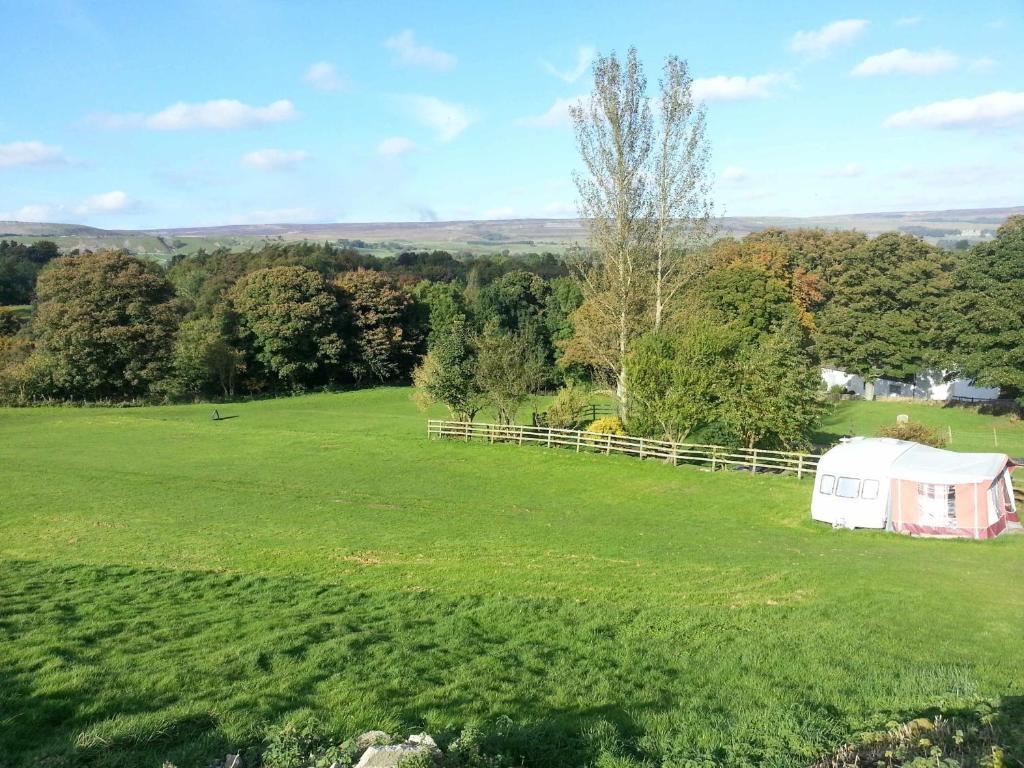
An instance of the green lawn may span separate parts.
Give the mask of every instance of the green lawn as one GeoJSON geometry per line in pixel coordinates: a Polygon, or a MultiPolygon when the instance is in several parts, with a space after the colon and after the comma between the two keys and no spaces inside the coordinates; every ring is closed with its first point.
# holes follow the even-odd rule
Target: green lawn
{"type": "Polygon", "coordinates": [[[732,765],[801,766],[860,731],[927,711],[1024,694],[1024,535],[987,542],[916,540],[883,533],[836,531],[808,520],[810,482],[735,472],[710,473],[631,459],[524,447],[430,441],[405,389],[382,389],[218,407],[229,420],[211,422],[212,407],[0,410],[0,765],[23,766],[201,766],[234,748],[257,744],[271,726],[309,716],[340,737],[368,728],[425,729],[445,738],[469,721],[494,729],[503,749],[535,766],[581,765],[611,752],[676,766],[695,758],[732,765]]]}
{"type": "Polygon", "coordinates": [[[818,441],[827,445],[844,435],[876,435],[881,427],[896,423],[897,415],[904,414],[914,421],[934,428],[948,439],[952,433],[952,441],[947,446],[950,450],[1006,453],[1018,457],[1024,456],[1024,422],[1005,416],[994,416],[979,414],[976,409],[952,405],[880,401],[870,402],[854,401],[840,401],[825,419],[818,441]]]}

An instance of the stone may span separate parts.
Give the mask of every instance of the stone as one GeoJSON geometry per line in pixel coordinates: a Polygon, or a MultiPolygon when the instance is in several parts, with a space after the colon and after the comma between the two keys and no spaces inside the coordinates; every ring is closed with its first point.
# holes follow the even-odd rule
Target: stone
{"type": "Polygon", "coordinates": [[[228,754],[225,759],[224,768],[245,768],[240,754],[228,754]]]}
{"type": "Polygon", "coordinates": [[[357,750],[361,751],[366,749],[371,746],[385,744],[391,742],[391,736],[387,733],[381,730],[370,730],[360,735],[356,740],[356,744],[357,750]]]}
{"type": "Polygon", "coordinates": [[[426,748],[420,745],[407,742],[398,745],[376,746],[371,746],[366,749],[355,768],[395,768],[399,765],[403,758],[423,752],[426,748]]]}
{"type": "Polygon", "coordinates": [[[438,747],[434,739],[429,735],[425,733],[410,735],[406,743],[412,743],[423,747],[435,754],[439,754],[441,750],[438,747]]]}

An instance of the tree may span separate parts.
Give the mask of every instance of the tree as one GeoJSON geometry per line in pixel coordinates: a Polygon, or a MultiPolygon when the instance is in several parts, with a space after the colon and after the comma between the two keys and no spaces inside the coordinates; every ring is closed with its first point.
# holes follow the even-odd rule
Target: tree
{"type": "Polygon", "coordinates": [[[475,356],[471,336],[464,319],[456,319],[447,333],[436,341],[413,373],[413,383],[416,388],[413,397],[423,409],[434,403],[444,404],[454,419],[471,422],[484,403],[475,375],[475,356]]]}
{"type": "Polygon", "coordinates": [[[345,346],[339,334],[339,310],[337,301],[320,274],[301,266],[281,266],[257,270],[242,277],[227,294],[237,318],[238,336],[256,361],[280,381],[292,387],[320,380],[329,380],[336,371],[345,346]]]}
{"type": "Polygon", "coordinates": [[[353,331],[354,360],[351,367],[357,381],[389,382],[408,375],[412,367],[413,356],[418,340],[413,329],[413,302],[411,296],[402,290],[394,278],[379,272],[364,269],[343,273],[335,281],[353,331]]]}
{"type": "Polygon", "coordinates": [[[31,322],[31,332],[36,341],[36,354],[45,364],[54,390],[51,394],[73,398],[98,399],[140,396],[146,393],[151,384],[163,377],[179,315],[172,285],[155,265],[117,251],[67,256],[56,260],[40,274],[36,288],[38,305],[31,322]]]}
{"type": "Polygon", "coordinates": [[[711,149],[705,134],[705,112],[703,106],[697,106],[692,95],[692,79],[686,62],[671,55],[665,62],[660,83],[659,122],[653,156],[654,276],[654,330],[661,330],[667,306],[681,289],[686,288],[703,268],[700,257],[711,232],[712,207],[707,169],[711,149]]]}
{"type": "Polygon", "coordinates": [[[222,329],[223,318],[198,316],[182,321],[175,338],[170,363],[171,373],[162,387],[170,397],[193,397],[217,395],[227,398],[234,397],[237,378],[245,369],[243,353],[230,344],[222,329]]]}
{"type": "Polygon", "coordinates": [[[512,423],[519,409],[528,398],[538,390],[543,380],[543,367],[537,359],[525,334],[503,333],[495,324],[490,324],[477,340],[476,349],[475,382],[486,403],[495,409],[499,422],[503,424],[512,423]]]}
{"type": "Polygon", "coordinates": [[[590,248],[568,253],[568,260],[581,285],[585,298],[586,313],[576,318],[577,330],[593,323],[610,333],[597,333],[598,328],[584,327],[585,342],[566,349],[572,359],[593,363],[612,377],[621,412],[626,413],[628,397],[627,359],[633,340],[643,332],[650,305],[649,285],[651,277],[649,252],[652,238],[652,209],[649,177],[653,127],[645,77],[635,49],[630,49],[623,63],[614,54],[598,58],[594,66],[594,88],[589,100],[569,108],[585,173],[573,174],[579,196],[580,217],[587,223],[590,248]]]}
{"type": "Polygon", "coordinates": [[[1024,215],[1011,216],[999,229],[993,241],[979,243],[966,255],[956,271],[945,317],[948,322],[946,338],[958,371],[981,385],[999,387],[1008,395],[1019,399],[1024,394],[1024,251],[1024,215]]]}
{"type": "Polygon", "coordinates": [[[713,270],[704,280],[703,297],[709,306],[719,312],[737,326],[758,334],[770,332],[777,329],[787,322],[797,322],[805,317],[796,304],[785,284],[764,269],[742,261],[713,270]]]}
{"type": "Polygon", "coordinates": [[[39,241],[35,243],[25,244],[14,241],[0,240],[0,305],[18,305],[27,304],[32,301],[36,280],[43,267],[49,262],[59,256],[58,246],[52,241],[39,241]]]}
{"type": "Polygon", "coordinates": [[[888,232],[853,248],[835,268],[831,284],[832,298],[819,317],[816,341],[823,362],[864,378],[866,399],[873,399],[874,381],[879,377],[905,379],[942,361],[942,344],[946,319],[942,311],[951,286],[953,262],[948,254],[913,236],[888,232]]]}
{"type": "Polygon", "coordinates": [[[630,356],[630,367],[633,378],[632,396],[633,400],[629,426],[632,433],[676,441],[684,440],[692,432],[712,424],[721,418],[721,405],[732,380],[734,362],[743,343],[743,334],[719,319],[707,318],[690,322],[675,332],[652,332],[638,342],[630,356]]]}
{"type": "Polygon", "coordinates": [[[809,447],[811,435],[826,408],[822,395],[820,371],[812,363],[802,345],[803,333],[795,323],[790,324],[743,347],[736,359],[733,372],[724,391],[720,415],[722,421],[740,440],[745,447],[780,448],[790,450],[809,447]]]}

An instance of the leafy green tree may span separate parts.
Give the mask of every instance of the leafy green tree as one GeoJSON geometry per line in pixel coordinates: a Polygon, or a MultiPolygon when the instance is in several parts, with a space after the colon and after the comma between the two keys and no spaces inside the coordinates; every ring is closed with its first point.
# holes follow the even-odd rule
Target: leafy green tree
{"type": "Polygon", "coordinates": [[[291,387],[330,380],[337,371],[345,347],[339,333],[339,309],[337,301],[321,274],[301,266],[281,266],[257,270],[242,277],[229,292],[228,297],[237,318],[239,340],[247,347],[255,361],[274,377],[291,387]]]}
{"type": "Polygon", "coordinates": [[[408,376],[411,370],[414,351],[418,343],[413,324],[413,301],[411,296],[401,288],[393,277],[376,271],[361,269],[352,272],[342,273],[334,283],[339,292],[349,323],[353,330],[353,354],[352,371],[357,381],[387,382],[408,376]]]}
{"type": "Polygon", "coordinates": [[[629,425],[631,433],[677,441],[684,440],[692,431],[706,427],[721,418],[721,405],[732,382],[734,364],[743,342],[743,332],[710,318],[704,321],[693,321],[679,331],[649,334],[638,342],[630,358],[630,368],[634,375],[629,425]]]}
{"type": "Polygon", "coordinates": [[[55,396],[89,399],[121,398],[145,395],[151,384],[163,377],[179,316],[172,286],[155,264],[141,261],[122,252],[93,253],[59,258],[40,274],[36,288],[38,305],[31,322],[31,331],[36,341],[36,354],[46,365],[55,396]]]}
{"type": "Polygon", "coordinates": [[[26,245],[15,241],[0,240],[0,305],[16,305],[27,304],[32,301],[36,280],[43,267],[49,262],[59,256],[57,244],[51,241],[40,241],[26,245]]]}
{"type": "Polygon", "coordinates": [[[803,333],[796,324],[790,324],[749,344],[743,345],[735,361],[732,374],[723,390],[720,419],[737,436],[745,447],[796,449],[808,447],[813,433],[826,409],[821,387],[820,373],[803,348],[803,333]]]}
{"type": "Polygon", "coordinates": [[[1024,274],[1024,215],[1012,216],[999,229],[995,240],[978,244],[965,256],[954,277],[953,288],[945,316],[948,320],[947,339],[957,370],[980,385],[1000,387],[1007,395],[1020,398],[1024,395],[1024,274]]]}
{"type": "Polygon", "coordinates": [[[837,265],[831,282],[832,298],[819,317],[817,339],[821,361],[850,373],[861,375],[865,380],[866,397],[873,398],[874,382],[879,376],[904,380],[942,361],[942,342],[948,318],[943,312],[950,289],[954,263],[948,254],[911,235],[888,233],[866,242],[847,253],[841,264],[837,265]]]}
{"type": "Polygon", "coordinates": [[[484,403],[475,374],[475,352],[471,333],[463,319],[456,319],[447,333],[432,346],[413,374],[413,383],[416,388],[413,397],[423,409],[435,403],[446,405],[453,419],[471,422],[484,403]]]}
{"type": "Polygon", "coordinates": [[[703,296],[706,303],[736,325],[758,334],[772,332],[787,323],[799,321],[800,311],[785,283],[764,269],[746,263],[735,263],[728,266],[715,269],[705,278],[703,296]]]}
{"type": "Polygon", "coordinates": [[[504,333],[492,322],[479,337],[476,344],[475,383],[486,403],[495,409],[500,424],[511,424],[520,408],[532,394],[537,392],[544,380],[544,368],[537,358],[527,335],[520,333],[504,333]]]}
{"type": "Polygon", "coordinates": [[[223,331],[221,318],[200,316],[184,320],[178,328],[171,357],[171,372],[162,387],[170,397],[197,397],[214,395],[229,398],[234,396],[238,377],[244,370],[244,355],[231,344],[223,331]]]}

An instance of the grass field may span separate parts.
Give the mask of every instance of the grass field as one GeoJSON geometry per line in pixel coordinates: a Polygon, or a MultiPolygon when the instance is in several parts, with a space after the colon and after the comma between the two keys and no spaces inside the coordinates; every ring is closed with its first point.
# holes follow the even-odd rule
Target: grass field
{"type": "MultiPolygon", "coordinates": [[[[916,540],[884,533],[836,531],[808,520],[809,481],[723,472],[715,474],[632,459],[509,446],[426,441],[424,419],[400,388],[220,406],[228,421],[210,421],[211,407],[0,410],[0,765],[158,766],[164,758],[183,766],[203,766],[232,749],[260,743],[270,726],[309,717],[339,736],[374,727],[429,730],[443,740],[469,721],[494,728],[504,751],[539,766],[580,765],[615,754],[674,766],[698,759],[732,765],[801,766],[862,730],[929,711],[1024,694],[1024,535],[987,542],[916,540]]],[[[863,404],[833,423],[870,419],[863,404]]]]}
{"type": "Polygon", "coordinates": [[[882,426],[895,424],[899,414],[906,414],[912,421],[930,426],[948,439],[951,433],[953,439],[947,446],[950,450],[1005,453],[1017,457],[1024,457],[1024,421],[1012,419],[1008,416],[995,416],[981,415],[974,409],[951,405],[899,402],[880,400],[875,402],[855,401],[844,401],[837,403],[835,408],[824,420],[818,442],[829,444],[845,434],[875,435],[882,426]]]}

